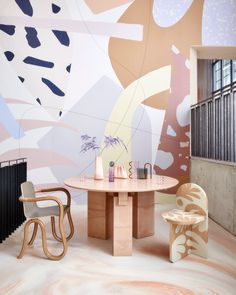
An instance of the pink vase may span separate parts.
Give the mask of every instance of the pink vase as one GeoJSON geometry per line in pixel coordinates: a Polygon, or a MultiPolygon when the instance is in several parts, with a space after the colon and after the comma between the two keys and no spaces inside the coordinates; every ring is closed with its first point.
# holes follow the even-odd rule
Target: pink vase
{"type": "Polygon", "coordinates": [[[105,179],[104,178],[103,168],[102,157],[100,156],[96,156],[95,163],[95,172],[94,179],[99,180],[105,179]]]}

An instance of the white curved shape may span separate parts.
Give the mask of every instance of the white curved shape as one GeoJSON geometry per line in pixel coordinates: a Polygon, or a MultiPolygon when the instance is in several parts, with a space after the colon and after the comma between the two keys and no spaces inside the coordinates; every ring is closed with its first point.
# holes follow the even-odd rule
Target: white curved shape
{"type": "Polygon", "coordinates": [[[151,133],[152,139],[152,163],[154,163],[156,155],[156,147],[158,146],[160,139],[163,123],[164,121],[165,111],[153,108],[148,106],[144,106],[145,108],[145,110],[150,119],[150,122],[152,130],[151,129],[152,135],[151,133]]]}
{"type": "Polygon", "coordinates": [[[193,1],[194,0],[177,0],[179,1],[173,0],[156,0],[154,1],[153,10],[153,17],[156,23],[161,27],[169,27],[177,23],[185,14],[187,12],[193,1]]]}
{"type": "Polygon", "coordinates": [[[174,158],[172,154],[173,153],[162,151],[163,150],[159,150],[157,151],[156,160],[156,165],[160,167],[163,170],[165,170],[171,166],[174,162],[174,158]]]}
{"type": "Polygon", "coordinates": [[[190,98],[188,94],[178,106],[176,112],[176,114],[177,120],[180,126],[182,127],[186,126],[190,124],[190,98]]]}

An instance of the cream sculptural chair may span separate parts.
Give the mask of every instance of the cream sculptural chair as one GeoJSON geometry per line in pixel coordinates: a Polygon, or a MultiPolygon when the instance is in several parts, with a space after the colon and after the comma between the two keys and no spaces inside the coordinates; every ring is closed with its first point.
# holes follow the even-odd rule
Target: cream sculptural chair
{"type": "Polygon", "coordinates": [[[69,191],[64,188],[52,188],[42,189],[35,192],[32,182],[25,182],[21,184],[22,196],[18,199],[23,203],[24,211],[27,221],[24,227],[24,238],[22,248],[17,258],[22,258],[24,254],[26,247],[32,245],[35,239],[37,231],[39,225],[41,229],[43,250],[45,254],[49,259],[54,260],[59,260],[64,257],[67,251],[67,241],[71,239],[74,233],[74,228],[70,212],[71,198],[69,191]],[[50,253],[47,246],[46,235],[46,230],[45,225],[43,221],[38,218],[42,217],[46,217],[47,216],[51,216],[51,221],[52,231],[53,237],[58,241],[63,243],[63,249],[60,255],[54,255],[50,253]],[[58,197],[52,196],[42,196],[36,197],[35,193],[54,192],[57,191],[61,191],[65,193],[67,197],[67,204],[63,205],[61,201],[58,197]],[[63,219],[65,215],[67,215],[70,227],[70,234],[66,237],[64,232],[63,219]],[[56,202],[57,206],[38,207],[36,202],[40,202],[43,201],[52,201],[56,202]],[[54,215],[59,217],[59,224],[60,236],[57,235],[55,227],[55,219],[54,215]],[[33,233],[30,241],[28,240],[29,232],[28,234],[29,226],[33,223],[34,225],[33,233]]]}
{"type": "Polygon", "coordinates": [[[174,262],[182,258],[191,253],[202,257],[207,258],[208,230],[208,202],[207,197],[203,189],[196,184],[191,183],[187,183],[180,186],[176,194],[176,201],[177,209],[162,213],[162,217],[168,222],[170,227],[169,240],[169,255],[170,261],[174,262]]]}

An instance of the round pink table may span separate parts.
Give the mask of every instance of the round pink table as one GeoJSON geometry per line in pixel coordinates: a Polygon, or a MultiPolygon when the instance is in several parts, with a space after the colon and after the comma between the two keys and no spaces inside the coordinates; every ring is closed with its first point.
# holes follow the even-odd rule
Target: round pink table
{"type": "Polygon", "coordinates": [[[136,238],[141,238],[150,236],[154,234],[154,191],[162,191],[178,184],[178,179],[165,176],[158,176],[154,175],[151,179],[117,179],[113,182],[109,182],[108,179],[100,180],[94,180],[93,178],[75,177],[68,178],[64,182],[67,186],[88,191],[88,236],[103,239],[107,239],[112,236],[113,244],[113,256],[123,256],[132,255],[132,236],[136,238]]]}

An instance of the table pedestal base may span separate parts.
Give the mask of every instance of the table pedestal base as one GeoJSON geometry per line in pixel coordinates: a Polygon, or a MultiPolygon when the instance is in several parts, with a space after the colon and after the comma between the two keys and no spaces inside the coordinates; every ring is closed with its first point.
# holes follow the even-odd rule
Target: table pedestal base
{"type": "Polygon", "coordinates": [[[133,237],[137,238],[142,238],[154,235],[154,192],[138,192],[140,193],[135,193],[133,197],[133,237]]]}
{"type": "Polygon", "coordinates": [[[102,239],[106,239],[108,238],[107,227],[107,216],[108,212],[107,208],[106,193],[104,192],[88,192],[88,220],[87,218],[88,226],[88,236],[91,237],[102,239]]]}
{"type": "Polygon", "coordinates": [[[113,254],[115,256],[127,256],[132,255],[132,197],[128,197],[128,193],[123,193],[122,199],[122,203],[121,200],[120,192],[117,197],[115,195],[113,198],[113,254]],[[124,203],[124,198],[126,200],[124,203]]]}
{"type": "Polygon", "coordinates": [[[141,238],[153,235],[154,233],[154,192],[133,193],[129,194],[126,192],[116,193],[94,192],[88,192],[88,236],[101,239],[107,239],[112,236],[113,248],[113,256],[125,256],[132,255],[132,235],[136,238],[141,238]]]}

